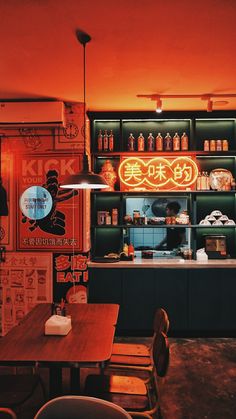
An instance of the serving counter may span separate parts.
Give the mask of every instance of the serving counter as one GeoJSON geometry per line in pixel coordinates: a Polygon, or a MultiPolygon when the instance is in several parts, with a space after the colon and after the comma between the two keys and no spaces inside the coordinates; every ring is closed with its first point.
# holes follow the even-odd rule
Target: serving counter
{"type": "Polygon", "coordinates": [[[90,261],[88,265],[89,273],[89,302],[94,303],[118,303],[120,307],[118,326],[118,334],[147,335],[152,333],[152,323],[156,307],[163,307],[167,311],[170,318],[170,334],[182,336],[236,336],[236,259],[209,260],[205,262],[200,262],[195,260],[171,259],[165,258],[147,259],[135,258],[133,262],[121,261],[114,263],[98,263],[90,261]]]}
{"type": "Polygon", "coordinates": [[[218,268],[236,268],[236,259],[219,259],[203,261],[191,260],[185,260],[182,258],[156,258],[150,259],[136,258],[132,261],[120,261],[111,263],[107,262],[88,262],[88,267],[91,268],[125,268],[129,269],[138,268],[166,268],[181,269],[218,268]]]}

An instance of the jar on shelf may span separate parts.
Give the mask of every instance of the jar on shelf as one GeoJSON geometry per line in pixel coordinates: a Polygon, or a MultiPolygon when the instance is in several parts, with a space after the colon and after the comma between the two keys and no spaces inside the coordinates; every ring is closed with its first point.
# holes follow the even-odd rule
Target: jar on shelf
{"type": "Polygon", "coordinates": [[[114,191],[114,186],[116,182],[117,178],[117,175],[115,170],[111,162],[111,160],[106,160],[102,167],[102,168],[99,174],[102,175],[109,186],[109,187],[103,190],[107,191],[114,191]]]}
{"type": "Polygon", "coordinates": [[[214,140],[210,140],[210,151],[216,151],[216,141],[214,140]]]}
{"type": "Polygon", "coordinates": [[[117,208],[113,208],[112,211],[112,225],[118,225],[118,210],[117,208]]]}
{"type": "Polygon", "coordinates": [[[228,144],[228,140],[227,139],[223,139],[222,142],[222,150],[224,151],[228,151],[229,147],[228,144]]]}
{"type": "Polygon", "coordinates": [[[209,140],[204,140],[204,151],[210,151],[210,144],[209,140]]]}

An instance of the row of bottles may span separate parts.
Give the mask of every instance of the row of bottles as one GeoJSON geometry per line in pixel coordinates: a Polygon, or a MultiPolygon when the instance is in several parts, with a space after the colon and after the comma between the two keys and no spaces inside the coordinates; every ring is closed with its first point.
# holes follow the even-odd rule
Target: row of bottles
{"type": "Polygon", "coordinates": [[[100,225],[118,225],[118,208],[113,208],[111,212],[111,213],[108,211],[97,211],[97,224],[100,225]]]}
{"type": "Polygon", "coordinates": [[[113,151],[114,149],[114,137],[113,132],[111,129],[109,135],[106,129],[103,136],[102,131],[103,130],[99,130],[99,132],[97,142],[97,147],[98,151],[113,151]]]}
{"type": "Polygon", "coordinates": [[[141,132],[136,140],[131,132],[130,134],[127,146],[128,151],[137,151],[141,152],[146,151],[152,152],[157,151],[187,151],[189,148],[189,143],[187,134],[184,132],[180,138],[179,133],[176,132],[172,139],[170,133],[167,133],[165,137],[163,138],[160,132],[154,139],[153,133],[149,133],[146,142],[142,133],[141,132]]]}
{"type": "MultiPolygon", "coordinates": [[[[164,138],[159,132],[155,139],[153,135],[150,132],[146,140],[141,132],[136,140],[131,132],[128,139],[127,150],[130,151],[137,151],[142,152],[147,151],[151,152],[158,151],[187,151],[189,148],[189,142],[187,134],[184,132],[181,136],[176,132],[172,139],[172,137],[169,132],[168,132],[164,138]]],[[[113,132],[111,129],[109,135],[107,130],[104,130],[104,135],[101,130],[99,130],[97,141],[97,150],[99,151],[110,152],[114,151],[114,137],[113,132]]]]}
{"type": "MultiPolygon", "coordinates": [[[[201,171],[203,172],[199,172],[198,175],[196,183],[196,190],[211,190],[212,188],[210,177],[209,173],[206,171],[201,171]]],[[[224,191],[230,190],[234,190],[236,189],[236,185],[235,180],[236,179],[232,178],[231,182],[227,183],[221,187],[222,188],[218,190],[226,190],[224,191]]]]}
{"type": "Polygon", "coordinates": [[[227,139],[223,139],[223,140],[218,139],[216,140],[212,139],[210,140],[204,140],[204,151],[228,151],[229,147],[228,141],[227,139]]]}

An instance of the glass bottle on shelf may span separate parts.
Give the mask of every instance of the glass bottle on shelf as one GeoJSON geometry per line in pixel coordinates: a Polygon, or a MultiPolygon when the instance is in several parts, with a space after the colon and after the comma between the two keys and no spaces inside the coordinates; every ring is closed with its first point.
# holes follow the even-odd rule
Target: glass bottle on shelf
{"type": "Polygon", "coordinates": [[[189,148],[189,143],[187,134],[184,132],[181,137],[181,150],[183,151],[187,151],[189,148]]]}
{"type": "Polygon", "coordinates": [[[163,151],[163,138],[160,132],[159,132],[157,136],[156,137],[155,145],[156,151],[163,151]]]}
{"type": "Polygon", "coordinates": [[[176,132],[173,138],[173,151],[180,151],[180,137],[177,132],[176,132]]]}
{"type": "Polygon", "coordinates": [[[102,130],[99,130],[99,132],[97,140],[97,147],[98,151],[102,151],[103,149],[103,139],[102,130]]]}
{"type": "Polygon", "coordinates": [[[114,147],[114,138],[113,131],[111,130],[109,135],[108,144],[109,151],[113,151],[114,147]]]}
{"type": "Polygon", "coordinates": [[[145,149],[145,141],[142,133],[140,133],[138,139],[138,151],[144,151],[145,149]]]}
{"type": "Polygon", "coordinates": [[[149,133],[149,135],[147,139],[147,151],[151,152],[154,151],[154,138],[152,134],[153,133],[149,133]]]}
{"type": "Polygon", "coordinates": [[[170,132],[168,132],[165,137],[164,140],[164,150],[167,151],[172,151],[172,138],[169,133],[170,132]]]}
{"type": "Polygon", "coordinates": [[[118,225],[118,210],[117,208],[113,208],[112,211],[112,225],[118,225]]]}
{"type": "Polygon", "coordinates": [[[206,172],[206,189],[209,190],[210,190],[210,179],[209,174],[210,173],[206,172]]]}
{"type": "Polygon", "coordinates": [[[130,133],[128,140],[128,147],[127,145],[128,151],[135,151],[135,139],[132,133],[130,133]]]}
{"type": "Polygon", "coordinates": [[[201,190],[201,175],[202,177],[201,172],[199,172],[197,177],[196,186],[196,190],[201,190]]]}
{"type": "Polygon", "coordinates": [[[104,131],[103,144],[103,149],[104,151],[108,151],[108,137],[107,130],[104,131]]]}

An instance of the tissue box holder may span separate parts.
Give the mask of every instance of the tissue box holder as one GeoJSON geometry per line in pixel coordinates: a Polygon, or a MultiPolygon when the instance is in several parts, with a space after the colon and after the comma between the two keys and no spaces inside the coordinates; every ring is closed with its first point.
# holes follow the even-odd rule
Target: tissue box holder
{"type": "Polygon", "coordinates": [[[68,334],[72,327],[71,324],[71,318],[69,318],[62,316],[56,315],[52,315],[45,323],[45,335],[59,335],[64,336],[68,334]]]}

